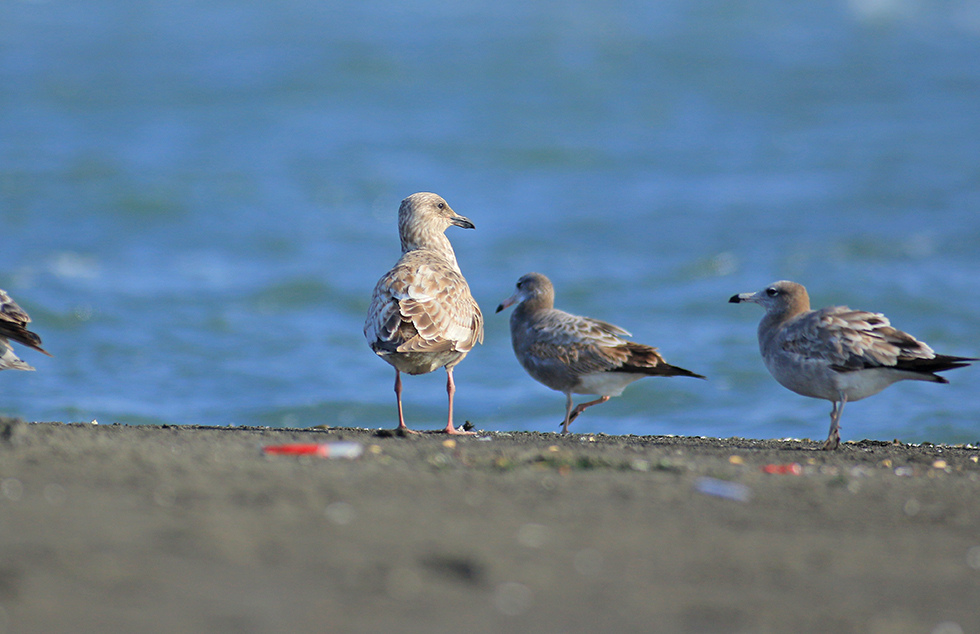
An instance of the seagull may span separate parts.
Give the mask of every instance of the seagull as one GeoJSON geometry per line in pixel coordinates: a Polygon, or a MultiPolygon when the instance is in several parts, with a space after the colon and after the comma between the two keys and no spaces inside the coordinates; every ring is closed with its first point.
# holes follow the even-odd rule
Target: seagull
{"type": "Polygon", "coordinates": [[[13,369],[27,371],[32,371],[36,369],[16,356],[9,341],[13,340],[50,356],[53,356],[41,347],[42,340],[36,333],[29,331],[26,327],[31,320],[27,313],[4,291],[0,289],[0,352],[0,370],[13,369]]]}
{"type": "Polygon", "coordinates": [[[840,444],[839,423],[845,403],[874,395],[897,381],[913,380],[949,383],[938,372],[964,367],[978,359],[936,354],[928,345],[893,327],[884,315],[840,306],[811,310],[808,293],[803,285],[789,281],[777,281],[759,292],[736,294],[729,299],[731,303],[753,302],[767,310],[758,327],[759,346],[766,367],[781,385],[799,394],[832,402],[830,431],[822,449],[835,450],[840,444]]]}
{"type": "Polygon", "coordinates": [[[655,348],[626,340],[631,334],[620,327],[601,321],[571,314],[554,308],[554,287],[547,277],[538,273],[528,273],[518,280],[515,293],[496,308],[497,313],[512,305],[518,304],[510,318],[510,328],[515,355],[531,377],[548,387],[566,394],[566,412],[561,433],[568,433],[568,425],[588,407],[608,401],[613,396],[619,396],[628,384],[648,376],[685,376],[705,379],[702,375],[666,363],[655,348]],[[580,404],[573,409],[572,393],[578,394],[599,395],[598,399],[580,404]]]}
{"type": "Polygon", "coordinates": [[[453,369],[477,343],[483,343],[483,316],[460,269],[453,248],[444,233],[449,226],[471,229],[475,226],[470,220],[456,213],[443,198],[433,193],[421,192],[405,198],[400,205],[398,219],[402,256],[390,271],[382,276],[375,287],[363,331],[371,350],[395,368],[395,386],[399,423],[396,431],[401,434],[416,433],[406,427],[403,413],[401,371],[413,375],[425,374],[444,366],[447,372],[448,422],[443,432],[450,434],[470,434],[455,428],[453,421],[454,384],[453,369]]]}

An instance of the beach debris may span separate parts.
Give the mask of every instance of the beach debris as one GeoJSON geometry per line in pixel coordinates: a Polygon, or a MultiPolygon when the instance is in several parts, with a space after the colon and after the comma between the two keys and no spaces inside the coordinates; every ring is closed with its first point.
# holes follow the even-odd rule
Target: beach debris
{"type": "Polygon", "coordinates": [[[781,475],[802,475],[802,467],[799,463],[793,462],[795,463],[777,464],[770,463],[761,467],[762,471],[768,474],[781,475]]]}
{"type": "Polygon", "coordinates": [[[731,455],[729,458],[729,463],[735,465],[739,465],[744,464],[744,457],[737,455],[731,455]]]}
{"type": "Polygon", "coordinates": [[[697,479],[694,486],[697,491],[706,495],[742,502],[747,502],[751,497],[751,489],[747,486],[743,484],[709,477],[702,477],[697,479]]]}
{"type": "Polygon", "coordinates": [[[517,542],[523,546],[530,548],[541,548],[547,543],[551,535],[551,531],[546,526],[536,523],[528,523],[521,526],[518,530],[516,536],[517,542]]]}
{"type": "Polygon", "coordinates": [[[930,634],[964,634],[964,629],[957,622],[951,621],[945,621],[937,624],[930,632],[930,634]]]}
{"type": "Polygon", "coordinates": [[[1,496],[13,502],[18,502],[22,498],[24,491],[24,487],[21,481],[15,478],[5,478],[0,481],[0,496],[1,496]]]}
{"type": "Polygon", "coordinates": [[[518,616],[528,611],[532,605],[534,600],[534,595],[531,589],[527,586],[518,582],[509,581],[497,585],[494,591],[493,604],[498,611],[507,616],[518,616]]]}
{"type": "Polygon", "coordinates": [[[444,577],[450,581],[467,583],[477,586],[482,586],[486,573],[486,566],[483,562],[466,555],[438,554],[432,554],[418,559],[421,566],[429,571],[444,577]]]}
{"type": "Polygon", "coordinates": [[[359,457],[363,452],[363,445],[357,442],[345,441],[317,443],[290,443],[263,446],[263,452],[267,454],[284,455],[309,455],[324,458],[342,458],[353,459],[359,457]]]}
{"type": "Polygon", "coordinates": [[[331,522],[340,525],[346,525],[355,519],[356,515],[354,508],[350,503],[342,501],[330,503],[325,509],[324,514],[331,522]]]}
{"type": "Polygon", "coordinates": [[[973,546],[968,549],[966,557],[967,564],[971,569],[980,570],[980,546],[973,546]]]}

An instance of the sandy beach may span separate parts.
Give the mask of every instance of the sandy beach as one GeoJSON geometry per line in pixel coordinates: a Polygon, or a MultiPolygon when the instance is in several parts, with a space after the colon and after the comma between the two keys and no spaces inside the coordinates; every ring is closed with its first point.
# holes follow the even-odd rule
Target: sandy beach
{"type": "Polygon", "coordinates": [[[817,451],[817,442],[525,433],[486,433],[452,440],[438,433],[399,437],[358,429],[288,429],[33,423],[4,419],[0,423],[0,632],[667,632],[967,633],[980,631],[980,451],[976,447],[914,446],[884,442],[845,443],[837,452],[817,451]],[[287,443],[355,442],[363,453],[355,459],[269,454],[262,447],[287,443]]]}

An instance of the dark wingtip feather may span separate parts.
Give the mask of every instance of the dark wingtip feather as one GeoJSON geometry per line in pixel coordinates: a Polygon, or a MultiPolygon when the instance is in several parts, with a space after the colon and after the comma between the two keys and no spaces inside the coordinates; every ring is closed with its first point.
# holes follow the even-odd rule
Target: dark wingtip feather
{"type": "Polygon", "coordinates": [[[625,363],[615,371],[640,373],[652,376],[685,376],[695,378],[706,379],[704,376],[666,362],[659,353],[657,349],[646,345],[633,342],[626,342],[626,348],[629,352],[629,356],[625,363]]]}
{"type": "Polygon", "coordinates": [[[667,368],[674,371],[667,376],[684,376],[693,378],[706,379],[707,377],[685,369],[680,367],[667,364],[667,368]]]}
{"type": "Polygon", "coordinates": [[[38,351],[48,356],[53,356],[42,347],[42,341],[39,335],[33,332],[28,330],[21,324],[6,322],[0,322],[0,337],[15,341],[38,351]]]}
{"type": "Polygon", "coordinates": [[[897,367],[927,374],[946,371],[970,366],[972,362],[976,361],[979,359],[946,355],[937,355],[931,359],[916,359],[908,361],[900,361],[897,367]]]}

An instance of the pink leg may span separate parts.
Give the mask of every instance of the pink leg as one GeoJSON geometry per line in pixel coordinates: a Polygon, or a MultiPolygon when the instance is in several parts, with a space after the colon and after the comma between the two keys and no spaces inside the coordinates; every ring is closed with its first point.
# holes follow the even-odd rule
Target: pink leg
{"type": "Polygon", "coordinates": [[[571,393],[566,393],[566,415],[562,425],[562,434],[566,434],[570,432],[568,432],[568,427],[571,422],[571,414],[573,407],[573,402],[571,393]]]}
{"type": "Polygon", "coordinates": [[[604,403],[610,399],[610,396],[603,396],[595,400],[583,403],[572,409],[572,398],[570,393],[567,396],[566,419],[564,423],[562,433],[568,433],[568,425],[573,421],[588,407],[599,404],[604,403]]]}
{"type": "Polygon", "coordinates": [[[396,394],[399,423],[397,430],[397,432],[406,434],[411,433],[417,433],[412,430],[408,429],[404,420],[403,410],[401,397],[402,389],[402,384],[400,376],[400,371],[396,369],[396,376],[394,390],[396,394]]]}
{"type": "Polygon", "coordinates": [[[834,402],[831,414],[831,424],[828,437],[821,447],[823,450],[833,450],[838,448],[840,443],[840,436],[839,431],[840,427],[839,422],[844,406],[847,401],[847,396],[841,392],[840,397],[840,401],[834,402]]]}
{"type": "Polygon", "coordinates": [[[463,435],[475,435],[475,432],[469,432],[455,429],[453,421],[453,411],[455,387],[452,368],[447,367],[447,384],[448,406],[448,422],[444,432],[448,434],[463,435]]]}

